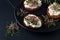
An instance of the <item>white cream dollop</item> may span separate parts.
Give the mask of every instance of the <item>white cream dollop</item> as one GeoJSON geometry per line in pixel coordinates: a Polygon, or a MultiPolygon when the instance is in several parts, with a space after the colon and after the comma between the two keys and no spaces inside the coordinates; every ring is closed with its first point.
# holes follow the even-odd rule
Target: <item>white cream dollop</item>
{"type": "Polygon", "coordinates": [[[40,7],[42,5],[41,0],[34,0],[37,1],[37,5],[30,6],[30,5],[29,3],[28,6],[26,1],[29,1],[27,0],[25,1],[24,2],[24,7],[27,8],[34,9],[40,7]]]}
{"type": "Polygon", "coordinates": [[[48,11],[51,16],[56,16],[60,15],[60,3],[59,5],[55,2],[48,7],[48,11]]]}
{"type": "Polygon", "coordinates": [[[31,14],[27,15],[24,19],[24,22],[27,27],[32,26],[30,27],[37,28],[38,28],[42,26],[42,22],[41,21],[37,16],[31,14]],[[36,17],[36,19],[40,20],[38,21],[38,25],[34,25],[33,23],[28,24],[28,23],[25,18],[30,17],[28,16],[32,16],[36,17]]]}

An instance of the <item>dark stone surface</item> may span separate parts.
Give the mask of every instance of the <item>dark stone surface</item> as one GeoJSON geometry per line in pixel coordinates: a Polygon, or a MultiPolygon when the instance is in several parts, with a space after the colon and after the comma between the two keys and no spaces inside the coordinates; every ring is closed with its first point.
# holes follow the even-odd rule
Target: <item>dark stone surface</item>
{"type": "MultiPolygon", "coordinates": [[[[60,40],[60,29],[55,31],[56,32],[46,33],[40,33],[30,32],[23,29],[18,33],[12,37],[9,38],[5,37],[5,33],[6,25],[7,23],[12,22],[10,21],[14,18],[13,14],[14,16],[14,9],[9,3],[7,0],[0,0],[0,40],[60,40]]],[[[14,3],[15,3],[14,0],[11,1],[14,3]]],[[[16,0],[16,2],[17,2],[17,1],[16,0]]],[[[15,7],[15,4],[14,5],[15,7]]]]}

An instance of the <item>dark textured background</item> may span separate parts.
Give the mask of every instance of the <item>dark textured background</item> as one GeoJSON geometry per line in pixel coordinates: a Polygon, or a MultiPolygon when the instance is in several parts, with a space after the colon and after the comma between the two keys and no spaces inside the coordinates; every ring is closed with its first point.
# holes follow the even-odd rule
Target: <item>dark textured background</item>
{"type": "MultiPolygon", "coordinates": [[[[18,33],[12,37],[8,38],[9,37],[5,37],[5,34],[6,24],[10,22],[14,17],[13,14],[14,16],[14,8],[9,4],[8,0],[0,0],[0,40],[60,40],[60,29],[55,31],[56,32],[46,33],[37,33],[29,32],[23,29],[18,33]]],[[[9,0],[13,3],[14,7],[16,4],[16,2],[17,4],[19,0],[9,0]]]]}

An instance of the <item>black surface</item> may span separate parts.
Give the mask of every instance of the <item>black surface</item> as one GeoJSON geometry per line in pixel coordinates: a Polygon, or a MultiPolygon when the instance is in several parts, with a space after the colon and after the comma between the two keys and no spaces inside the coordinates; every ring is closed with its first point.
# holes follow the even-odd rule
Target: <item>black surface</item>
{"type": "MultiPolygon", "coordinates": [[[[9,38],[5,37],[5,31],[6,23],[8,23],[14,18],[13,13],[14,15],[14,9],[9,3],[7,0],[0,0],[0,40],[60,40],[60,30],[56,30],[55,32],[47,33],[35,33],[27,31],[23,29],[18,33],[15,35],[14,36],[14,37],[9,38]]],[[[13,1],[14,0],[12,0],[12,1],[13,1]]]]}

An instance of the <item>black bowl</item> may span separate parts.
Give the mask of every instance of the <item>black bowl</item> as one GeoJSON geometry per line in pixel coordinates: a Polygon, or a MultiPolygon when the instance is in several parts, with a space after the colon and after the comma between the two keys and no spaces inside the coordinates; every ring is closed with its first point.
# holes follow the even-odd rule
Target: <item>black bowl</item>
{"type": "MultiPolygon", "coordinates": [[[[45,3],[41,3],[44,4],[36,11],[30,12],[24,9],[23,5],[23,1],[20,1],[16,6],[14,12],[14,16],[16,20],[16,21],[18,24],[18,25],[27,30],[37,32],[49,32],[56,31],[54,30],[60,29],[60,22],[58,22],[57,26],[48,28],[48,27],[44,25],[40,28],[36,29],[26,28],[28,27],[24,26],[23,21],[24,17],[28,14],[31,14],[29,13],[39,16],[41,16],[42,20],[43,19],[42,15],[46,15],[46,10],[48,6],[49,5],[45,3]],[[18,12],[20,11],[20,8],[28,12],[27,14],[23,16],[18,16],[17,13],[18,12]]],[[[43,20],[43,22],[44,22],[44,21],[43,20]]]]}

